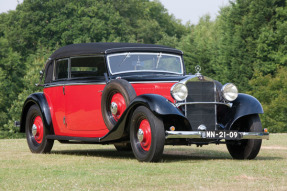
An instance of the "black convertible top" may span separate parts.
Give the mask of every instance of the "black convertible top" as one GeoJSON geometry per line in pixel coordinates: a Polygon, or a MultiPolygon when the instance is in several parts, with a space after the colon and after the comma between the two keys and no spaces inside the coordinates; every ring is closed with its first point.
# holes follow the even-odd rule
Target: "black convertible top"
{"type": "Polygon", "coordinates": [[[51,60],[68,57],[75,56],[83,55],[100,54],[118,53],[123,52],[138,52],[142,51],[149,52],[158,52],[171,53],[183,55],[183,52],[177,49],[159,45],[146,44],[130,43],[82,43],[80,44],[73,44],[62,47],[55,51],[50,57],[51,60]]]}

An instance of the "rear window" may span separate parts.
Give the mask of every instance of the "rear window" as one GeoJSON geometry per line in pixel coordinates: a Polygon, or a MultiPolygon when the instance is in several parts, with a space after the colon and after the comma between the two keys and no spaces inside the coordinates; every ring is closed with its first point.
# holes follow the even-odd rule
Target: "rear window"
{"type": "Polygon", "coordinates": [[[58,60],[56,61],[55,70],[55,80],[65,79],[68,78],[68,59],[60,59],[62,60],[58,60]]]}

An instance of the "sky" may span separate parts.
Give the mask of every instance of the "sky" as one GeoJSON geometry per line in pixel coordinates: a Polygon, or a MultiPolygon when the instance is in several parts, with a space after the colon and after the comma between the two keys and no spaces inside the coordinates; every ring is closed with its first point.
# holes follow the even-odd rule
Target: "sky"
{"type": "MultiPolygon", "coordinates": [[[[182,24],[186,24],[189,20],[191,24],[197,24],[199,20],[199,18],[207,14],[209,14],[210,15],[212,20],[214,20],[218,14],[220,7],[226,6],[229,4],[229,0],[160,0],[160,1],[168,11],[169,13],[174,15],[175,17],[176,18],[181,20],[182,24]]],[[[5,12],[9,10],[15,10],[18,3],[22,3],[24,1],[22,0],[0,0],[0,13],[5,12]]]]}

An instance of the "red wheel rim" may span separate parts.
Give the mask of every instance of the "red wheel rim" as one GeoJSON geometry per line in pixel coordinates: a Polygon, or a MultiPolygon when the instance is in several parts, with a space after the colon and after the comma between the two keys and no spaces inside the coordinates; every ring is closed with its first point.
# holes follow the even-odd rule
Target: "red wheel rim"
{"type": "Polygon", "coordinates": [[[118,121],[125,110],[126,108],[126,103],[124,98],[121,93],[117,93],[115,94],[114,94],[111,100],[111,108],[112,115],[116,122],[117,121],[118,121]],[[113,106],[114,108],[113,110],[112,108],[113,106]]]}
{"type": "Polygon", "coordinates": [[[141,134],[142,134],[141,140],[139,140],[142,147],[145,151],[148,151],[150,149],[152,136],[151,133],[151,129],[150,124],[147,119],[145,119],[141,121],[139,128],[138,137],[140,133],[141,134]]]}
{"type": "Polygon", "coordinates": [[[43,122],[40,116],[37,116],[34,120],[34,122],[32,126],[32,133],[37,143],[41,143],[43,139],[43,122]]]}

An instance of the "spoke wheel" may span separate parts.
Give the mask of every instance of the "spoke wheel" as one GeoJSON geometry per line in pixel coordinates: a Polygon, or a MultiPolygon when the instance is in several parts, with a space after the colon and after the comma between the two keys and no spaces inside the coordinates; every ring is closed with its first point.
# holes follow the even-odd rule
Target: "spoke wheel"
{"type": "Polygon", "coordinates": [[[139,161],[146,162],[157,162],[161,160],[164,147],[165,139],[164,126],[162,120],[156,116],[147,108],[143,106],[139,106],[133,113],[130,125],[130,139],[133,152],[135,156],[139,161]]]}
{"type": "Polygon", "coordinates": [[[27,142],[30,150],[34,153],[45,153],[50,152],[53,146],[54,140],[47,140],[46,137],[48,130],[45,126],[43,122],[43,118],[40,110],[37,105],[34,105],[29,108],[26,118],[26,120],[25,129],[27,142]]]}

